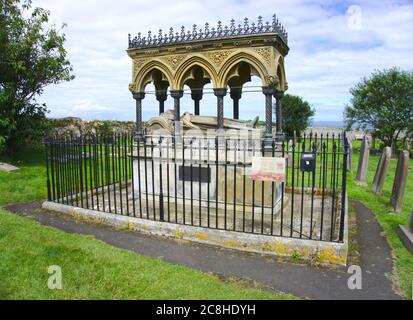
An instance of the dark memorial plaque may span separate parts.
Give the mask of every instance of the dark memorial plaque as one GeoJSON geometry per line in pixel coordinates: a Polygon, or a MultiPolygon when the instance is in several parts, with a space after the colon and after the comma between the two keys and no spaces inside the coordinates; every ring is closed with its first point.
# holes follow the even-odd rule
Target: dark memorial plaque
{"type": "Polygon", "coordinates": [[[191,166],[180,166],[179,169],[179,180],[184,181],[190,181],[197,182],[210,183],[211,181],[211,169],[202,167],[200,168],[197,166],[193,166],[191,169],[191,166]]]}

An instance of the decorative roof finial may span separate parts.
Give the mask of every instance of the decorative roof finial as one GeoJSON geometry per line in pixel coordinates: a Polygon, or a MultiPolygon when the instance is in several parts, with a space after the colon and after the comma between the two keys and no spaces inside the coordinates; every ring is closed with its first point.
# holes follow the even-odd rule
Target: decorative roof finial
{"type": "Polygon", "coordinates": [[[235,20],[234,19],[230,19],[232,20],[229,22],[231,22],[230,26],[232,27],[230,28],[235,28],[235,20]]]}
{"type": "Polygon", "coordinates": [[[221,34],[222,30],[222,23],[223,22],[219,21],[218,22],[217,30],[218,34],[221,34]]]}
{"type": "Polygon", "coordinates": [[[249,21],[247,17],[244,19],[244,29],[247,30],[249,29],[249,21]]]}
{"type": "Polygon", "coordinates": [[[205,24],[205,34],[208,35],[209,33],[209,24],[207,21],[205,24]]]}
{"type": "Polygon", "coordinates": [[[262,21],[262,16],[258,16],[258,28],[261,29],[262,29],[263,24],[262,21]]]}

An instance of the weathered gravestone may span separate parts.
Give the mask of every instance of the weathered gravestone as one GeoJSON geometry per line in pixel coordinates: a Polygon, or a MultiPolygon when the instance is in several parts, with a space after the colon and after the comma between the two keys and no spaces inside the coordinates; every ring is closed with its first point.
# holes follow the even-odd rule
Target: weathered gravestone
{"type": "Polygon", "coordinates": [[[397,231],[400,238],[402,242],[406,247],[408,249],[413,253],[413,212],[410,218],[410,226],[407,226],[399,225],[399,227],[397,231]]]}
{"type": "Polygon", "coordinates": [[[19,169],[19,168],[9,164],[0,162],[0,171],[13,172],[20,170],[19,169]]]}
{"type": "Polygon", "coordinates": [[[383,193],[382,192],[385,180],[387,176],[388,171],[391,157],[391,148],[389,147],[385,147],[381,155],[376,171],[372,186],[372,192],[373,192],[379,195],[383,193]]]}
{"type": "Polygon", "coordinates": [[[357,184],[363,185],[367,185],[367,181],[366,181],[368,169],[368,165],[370,152],[370,146],[368,138],[364,136],[360,152],[359,158],[357,175],[355,180],[357,184]]]}
{"type": "Polygon", "coordinates": [[[347,161],[347,170],[351,172],[353,172],[353,153],[352,140],[349,140],[348,150],[347,161]]]}
{"type": "Polygon", "coordinates": [[[406,185],[408,171],[409,161],[409,152],[405,150],[400,152],[396,170],[393,186],[391,198],[391,203],[396,213],[401,211],[403,202],[404,193],[406,185]]]}
{"type": "Polygon", "coordinates": [[[405,139],[404,144],[404,150],[405,150],[409,151],[411,147],[410,143],[408,139],[405,139]]]}
{"type": "Polygon", "coordinates": [[[293,150],[293,144],[294,144],[293,140],[290,139],[285,147],[288,152],[286,153],[287,159],[288,167],[292,167],[293,165],[293,163],[292,154],[296,147],[295,145],[293,150]],[[289,154],[290,152],[291,154],[291,155],[289,154]]]}

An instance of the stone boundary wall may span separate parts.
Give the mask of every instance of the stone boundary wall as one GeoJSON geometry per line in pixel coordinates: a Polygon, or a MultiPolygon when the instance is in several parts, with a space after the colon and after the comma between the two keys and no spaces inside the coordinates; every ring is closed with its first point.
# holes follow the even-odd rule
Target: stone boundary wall
{"type": "MultiPolygon", "coordinates": [[[[292,257],[310,261],[322,265],[328,265],[345,266],[347,261],[348,247],[348,210],[346,210],[344,242],[342,243],[301,239],[295,239],[284,237],[252,234],[230,231],[211,229],[193,226],[179,225],[171,223],[155,221],[132,217],[119,215],[75,207],[47,201],[41,206],[47,210],[54,211],[69,215],[77,219],[89,222],[112,226],[116,228],[137,231],[146,234],[185,240],[232,249],[248,252],[277,256],[292,257]]],[[[346,208],[348,208],[348,201],[346,197],[346,208]]]]}
{"type": "Polygon", "coordinates": [[[135,130],[136,126],[135,122],[131,121],[100,120],[96,120],[88,121],[73,117],[67,117],[69,118],[48,119],[50,126],[49,134],[58,134],[60,135],[65,134],[72,135],[76,137],[82,134],[86,134],[90,133],[94,134],[98,133],[107,134],[111,134],[125,132],[132,132],[135,130]]]}

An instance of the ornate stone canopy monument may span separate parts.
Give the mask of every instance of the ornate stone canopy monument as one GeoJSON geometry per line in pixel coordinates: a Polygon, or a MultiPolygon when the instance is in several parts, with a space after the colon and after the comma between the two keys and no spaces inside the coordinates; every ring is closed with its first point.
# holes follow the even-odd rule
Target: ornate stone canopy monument
{"type": "MultiPolygon", "coordinates": [[[[175,121],[180,121],[181,117],[180,106],[184,85],[190,86],[191,96],[194,101],[194,115],[200,115],[201,111],[200,102],[202,98],[204,85],[211,82],[217,99],[217,129],[224,129],[224,96],[229,92],[233,102],[233,119],[239,119],[239,101],[242,95],[242,86],[249,81],[253,75],[258,76],[262,82],[262,91],[266,98],[265,109],[266,119],[265,137],[272,138],[272,97],[276,98],[276,132],[278,137],[282,138],[281,115],[281,100],[284,92],[288,87],[285,74],[284,59],[289,50],[287,33],[274,14],[271,22],[263,22],[262,17],[258,17],[258,21],[251,23],[246,17],[242,24],[236,25],[233,19],[229,26],[223,26],[220,21],[216,27],[210,27],[207,22],[204,28],[199,29],[195,24],[189,31],[183,27],[177,32],[171,28],[167,34],[161,30],[156,34],[149,32],[145,38],[140,33],[134,38],[129,37],[129,46],[127,53],[133,59],[132,70],[132,82],[129,87],[136,102],[136,120],[138,136],[142,136],[142,102],[145,96],[145,88],[148,83],[153,83],[155,87],[156,97],[159,102],[159,114],[164,113],[164,104],[169,94],[174,100],[174,113],[175,121]]],[[[179,131],[178,125],[175,132],[179,131]]]]}
{"type": "MultiPolygon", "coordinates": [[[[254,190],[252,178],[243,178],[255,155],[261,156],[261,139],[265,138],[270,150],[273,138],[280,142],[283,138],[281,123],[281,100],[287,87],[284,64],[284,58],[288,53],[287,34],[274,14],[272,22],[263,22],[262,17],[251,24],[247,18],[238,26],[233,19],[228,27],[219,22],[216,27],[210,27],[208,23],[200,30],[195,24],[189,31],[182,27],[177,33],[171,28],[166,35],[160,30],[156,35],[150,32],[145,38],[140,34],[132,39],[129,35],[129,47],[127,51],[132,60],[132,82],[129,87],[136,102],[136,119],[138,147],[134,155],[135,189],[154,200],[147,203],[158,203],[158,196],[182,204],[185,213],[185,199],[197,202],[195,206],[210,206],[213,199],[217,215],[219,208],[226,207],[230,198],[234,207],[247,211],[254,211],[254,207],[258,206],[271,213],[281,200],[281,183],[267,183],[260,192],[254,192],[254,196],[245,195],[245,190],[254,190]],[[252,76],[258,76],[262,83],[262,92],[265,96],[265,130],[257,129],[258,117],[250,121],[239,121],[239,106],[243,85],[250,81],[252,76]],[[254,146],[250,142],[240,151],[241,145],[235,146],[226,142],[218,144],[213,140],[204,139],[203,144],[188,142],[187,130],[216,130],[220,135],[225,129],[225,137],[231,130],[237,134],[241,131],[255,134],[254,146]],[[154,83],[156,99],[159,103],[159,115],[147,120],[143,129],[142,116],[143,103],[146,93],[145,88],[148,83],[154,83]],[[204,85],[212,83],[214,93],[217,98],[217,112],[215,117],[201,116],[204,85]],[[181,114],[180,103],[186,85],[190,88],[191,97],[194,101],[194,113],[181,114]],[[224,96],[229,92],[233,102],[233,119],[224,119],[224,96]],[[276,100],[276,133],[273,137],[273,96],[276,100]],[[166,111],[164,105],[169,95],[174,101],[174,109],[166,111]],[[156,148],[151,147],[156,132],[156,148]],[[228,185],[233,186],[234,192],[228,192],[228,185]],[[165,180],[169,186],[163,187],[165,180]],[[237,166],[237,161],[243,165],[237,166]],[[158,138],[163,139],[161,144],[158,138]]],[[[268,152],[268,157],[275,154],[268,152]]]]}

